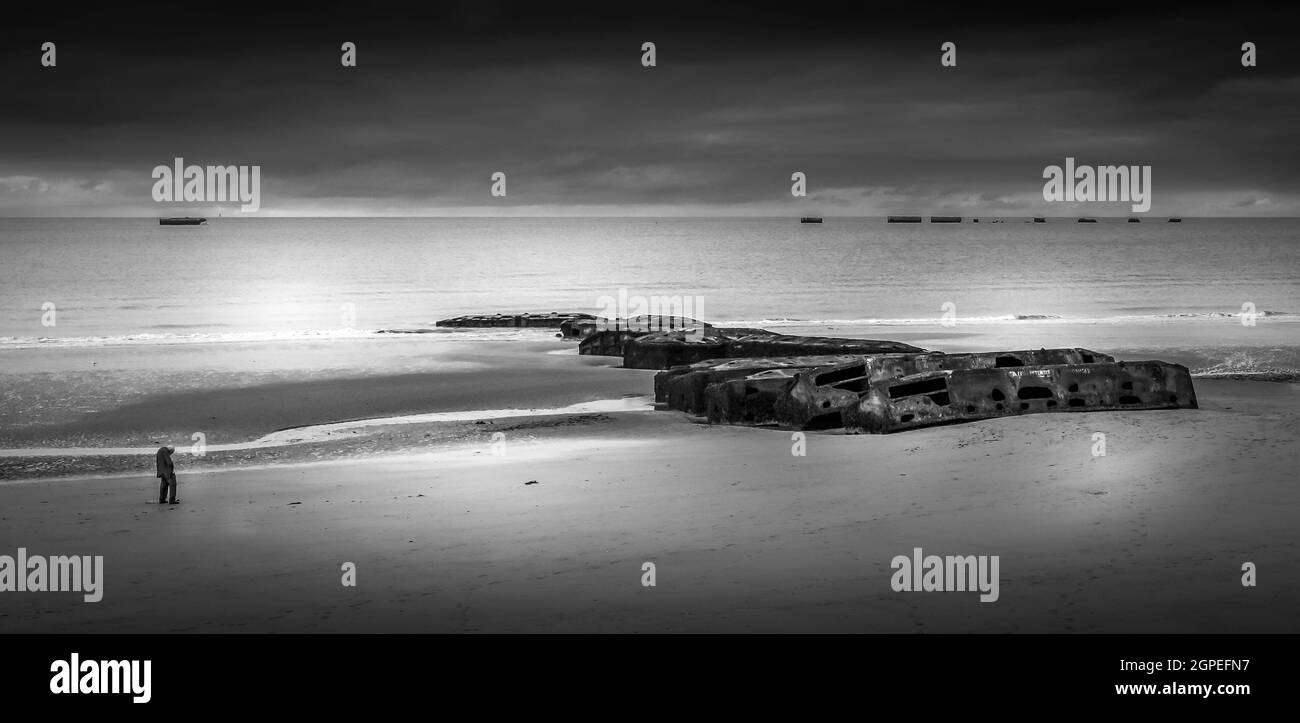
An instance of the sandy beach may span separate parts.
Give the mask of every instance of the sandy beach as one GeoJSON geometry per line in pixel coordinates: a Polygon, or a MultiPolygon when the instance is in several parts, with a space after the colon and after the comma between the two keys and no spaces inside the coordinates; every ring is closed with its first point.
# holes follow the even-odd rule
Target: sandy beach
{"type": "MultiPolygon", "coordinates": [[[[561,341],[421,344],[407,340],[385,347],[385,374],[368,367],[377,352],[337,346],[329,358],[352,360],[310,378],[297,373],[282,353],[259,383],[223,388],[220,373],[247,363],[248,348],[175,349],[163,363],[182,389],[162,394],[148,375],[98,349],[95,374],[131,382],[106,391],[121,397],[91,414],[39,405],[38,425],[8,404],[3,447],[148,446],[161,437],[177,444],[182,504],[158,507],[151,455],[0,459],[0,553],[104,555],[104,600],[86,604],[77,593],[0,595],[1,632],[1299,632],[1293,611],[1300,600],[1300,535],[1296,528],[1300,384],[1197,379],[1200,410],[1035,415],[880,436],[807,433],[805,456],[793,456],[791,432],[702,425],[674,411],[545,412],[574,404],[645,397],[654,373],[617,369],[618,359],[574,356],[561,341]],[[889,561],[918,547],[928,554],[999,555],[1000,600],[981,604],[976,593],[893,592],[889,561]],[[368,424],[347,430],[347,438],[195,456],[186,454],[191,430],[207,430],[207,443],[248,442],[285,427],[430,412],[521,409],[518,417],[368,424]],[[1242,562],[1258,566],[1259,586],[1241,586],[1242,562]],[[344,562],[356,564],[357,586],[341,585],[344,562]],[[656,585],[642,586],[645,562],[655,564],[656,585]],[[1093,456],[1096,432],[1106,434],[1106,456],[1093,456]],[[195,358],[192,378],[178,358],[195,358]]],[[[13,380],[50,372],[53,356],[7,372],[13,380]]],[[[59,363],[90,368],[88,359],[64,353],[59,363]]]]}

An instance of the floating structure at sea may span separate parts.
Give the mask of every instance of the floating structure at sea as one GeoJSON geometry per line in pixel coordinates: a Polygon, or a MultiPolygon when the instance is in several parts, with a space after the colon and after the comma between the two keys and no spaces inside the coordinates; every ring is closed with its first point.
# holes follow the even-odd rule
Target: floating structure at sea
{"type": "Polygon", "coordinates": [[[820,217],[802,217],[799,221],[803,224],[819,224],[823,223],[823,219],[820,217]]]}
{"type": "Polygon", "coordinates": [[[893,215],[887,217],[887,223],[922,223],[922,216],[891,216],[893,215]]]}
{"type": "Polygon", "coordinates": [[[930,216],[930,223],[961,223],[964,218],[960,216],[930,216]]]}
{"type": "Polygon", "coordinates": [[[199,225],[206,224],[207,219],[200,217],[164,217],[159,219],[159,225],[169,226],[176,225],[199,225]]]}

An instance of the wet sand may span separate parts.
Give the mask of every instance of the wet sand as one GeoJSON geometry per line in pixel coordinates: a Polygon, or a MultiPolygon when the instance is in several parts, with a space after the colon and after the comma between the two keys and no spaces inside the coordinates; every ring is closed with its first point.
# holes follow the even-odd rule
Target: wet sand
{"type": "Polygon", "coordinates": [[[340,340],[308,346],[227,344],[142,348],[70,349],[9,352],[4,376],[4,398],[0,408],[0,447],[81,447],[190,446],[193,433],[203,432],[209,444],[248,442],[275,430],[312,424],[437,411],[454,411],[504,407],[551,407],[644,394],[653,373],[618,369],[619,359],[570,355],[575,345],[537,335],[538,341],[462,342],[413,338],[340,340]]]}
{"type": "MultiPolygon", "coordinates": [[[[391,444],[321,462],[307,455],[204,470],[180,459],[181,505],[150,505],[157,489],[149,471],[93,479],[14,482],[0,485],[0,553],[105,555],[105,599],[90,605],[73,593],[0,593],[0,632],[433,632],[797,631],[920,632],[1300,632],[1293,612],[1300,601],[1300,495],[1293,472],[1300,464],[1300,384],[1198,380],[1201,410],[1035,415],[881,436],[808,433],[806,456],[793,456],[790,432],[698,425],[674,412],[628,412],[496,420],[505,446],[494,449],[487,423],[456,422],[464,436],[416,424],[385,430],[391,444]],[[981,604],[976,593],[899,593],[890,589],[890,559],[916,547],[937,555],[999,555],[1001,562],[1000,600],[981,604]],[[1259,587],[1241,586],[1241,564],[1258,565],[1259,587]],[[343,562],[357,564],[357,587],[341,585],[343,562]],[[1107,434],[1107,456],[1093,456],[1094,432],[1107,434]],[[656,564],[656,586],[642,586],[644,562],[656,564]]],[[[584,379],[567,390],[556,378],[535,378],[537,401],[568,402],[577,394],[649,391],[649,373],[585,367],[585,360],[555,356],[584,379]]],[[[494,409],[518,389],[495,376],[469,373],[442,388],[465,403],[494,409]]]]}

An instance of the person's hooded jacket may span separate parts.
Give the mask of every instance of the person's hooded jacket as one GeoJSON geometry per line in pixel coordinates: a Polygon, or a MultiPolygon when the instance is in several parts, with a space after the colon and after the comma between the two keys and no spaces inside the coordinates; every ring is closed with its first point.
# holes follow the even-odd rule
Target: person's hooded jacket
{"type": "Polygon", "coordinates": [[[169,479],[174,473],[174,464],[171,456],[174,450],[172,447],[161,447],[156,454],[156,477],[164,479],[169,479]]]}

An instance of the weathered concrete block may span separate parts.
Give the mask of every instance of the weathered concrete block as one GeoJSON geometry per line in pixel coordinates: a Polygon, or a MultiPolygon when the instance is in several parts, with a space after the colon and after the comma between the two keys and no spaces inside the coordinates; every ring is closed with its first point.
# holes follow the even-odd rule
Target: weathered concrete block
{"type": "Polygon", "coordinates": [[[726,359],[711,359],[691,364],[674,366],[656,373],[653,380],[654,400],[656,404],[666,404],[668,400],[669,386],[673,379],[679,376],[718,367],[736,360],[726,359]]]}
{"type": "MultiPolygon", "coordinates": [[[[668,384],[673,377],[698,371],[724,367],[751,368],[751,364],[755,371],[782,366],[784,358],[742,358],[738,359],[723,357],[703,360],[689,364],[673,366],[656,374],[654,380],[655,403],[666,403],[668,399],[668,384]]],[[[854,357],[833,357],[801,357],[801,359],[841,359],[849,360],[854,357]]],[[[821,365],[821,361],[810,366],[821,365]]]]}
{"type": "Polygon", "coordinates": [[[631,341],[646,334],[645,333],[622,330],[618,331],[608,330],[592,332],[579,342],[579,355],[593,355],[623,357],[625,352],[626,345],[631,341]]]}
{"type": "Polygon", "coordinates": [[[776,399],[780,397],[794,380],[794,369],[771,369],[743,378],[712,384],[705,389],[706,414],[710,423],[755,426],[771,425],[776,423],[773,408],[776,399]]]}
{"type": "Polygon", "coordinates": [[[580,340],[597,331],[597,322],[593,319],[576,319],[563,322],[559,328],[561,337],[567,339],[575,339],[580,340]]]}
{"type": "Polygon", "coordinates": [[[561,328],[563,324],[584,319],[595,319],[591,314],[571,312],[551,312],[547,313],[497,314],[464,315],[434,322],[436,327],[494,328],[502,327],[545,328],[561,328]]]}
{"type": "Polygon", "coordinates": [[[572,325],[574,332],[587,334],[597,331],[625,331],[645,334],[663,331],[686,330],[712,326],[706,323],[688,317],[659,315],[643,315],[629,318],[613,318],[597,317],[580,321],[572,325]]]}
{"type": "Polygon", "coordinates": [[[809,337],[774,334],[752,334],[733,338],[728,348],[728,357],[765,357],[831,355],[871,355],[897,353],[919,353],[927,350],[899,342],[876,340],[848,339],[825,337],[809,337]]]}
{"type": "Polygon", "coordinates": [[[710,384],[745,377],[765,370],[782,368],[801,371],[821,366],[852,361],[856,357],[846,356],[799,356],[801,357],[723,359],[707,360],[690,365],[678,366],[655,374],[655,402],[666,404],[668,408],[701,415],[706,413],[705,390],[710,384]]]}
{"type": "Polygon", "coordinates": [[[1197,408],[1197,401],[1190,374],[1184,366],[1157,361],[1142,361],[934,371],[874,383],[857,400],[842,407],[842,422],[848,433],[887,433],[940,424],[1033,413],[1086,411],[1197,408]]]}
{"type": "Polygon", "coordinates": [[[847,362],[800,372],[787,395],[777,402],[775,411],[781,427],[790,429],[833,428],[841,425],[840,407],[855,400],[873,383],[887,379],[908,376],[928,371],[991,368],[1006,368],[1052,364],[1076,364],[1114,361],[1112,357],[1086,349],[1068,348],[973,353],[946,354],[939,352],[916,354],[890,354],[859,358],[847,362]]]}
{"type": "Polygon", "coordinates": [[[841,424],[840,407],[856,401],[861,393],[867,390],[872,382],[916,372],[919,368],[930,368],[926,360],[946,356],[940,352],[919,354],[897,354],[859,357],[849,362],[825,366],[800,372],[793,383],[774,405],[774,414],[780,427],[790,429],[837,428],[841,424]]]}
{"type": "Polygon", "coordinates": [[[720,367],[745,360],[739,360],[723,358],[703,360],[692,364],[674,366],[666,370],[657,372],[654,377],[654,400],[656,404],[664,404],[668,402],[669,385],[675,377],[699,371],[703,371],[720,367]]]}
{"type": "Polygon", "coordinates": [[[910,345],[888,341],[793,336],[768,333],[752,333],[748,330],[709,327],[702,332],[666,332],[642,336],[628,342],[624,347],[624,367],[642,369],[665,369],[710,359],[727,358],[773,358],[803,356],[849,356],[926,351],[910,345]]]}
{"type": "Polygon", "coordinates": [[[673,331],[686,332],[704,330],[705,335],[716,336],[724,331],[690,318],[678,316],[656,316],[644,315],[625,319],[593,318],[589,320],[581,320],[560,329],[563,336],[585,340],[593,336],[603,334],[602,339],[591,344],[586,350],[580,344],[579,351],[580,355],[592,354],[597,355],[624,356],[627,341],[649,335],[673,331]]]}
{"type": "Polygon", "coordinates": [[[623,364],[624,368],[662,370],[706,360],[733,356],[727,353],[728,338],[715,328],[707,327],[688,331],[659,332],[637,336],[626,343],[623,348],[623,364]]]}

